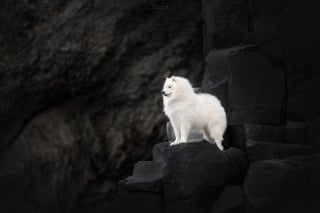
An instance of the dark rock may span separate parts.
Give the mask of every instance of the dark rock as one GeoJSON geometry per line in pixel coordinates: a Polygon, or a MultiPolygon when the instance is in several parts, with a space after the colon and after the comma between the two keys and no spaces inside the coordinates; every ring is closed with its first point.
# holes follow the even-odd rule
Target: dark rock
{"type": "Polygon", "coordinates": [[[272,1],[264,0],[260,0],[255,2],[257,7],[255,11],[256,13],[254,19],[255,19],[254,24],[254,36],[255,44],[257,44],[262,52],[273,60],[280,65],[284,66],[285,54],[285,46],[281,37],[282,33],[281,29],[282,29],[283,25],[282,16],[284,8],[285,7],[283,1],[278,1],[270,0],[272,1]]]}
{"type": "Polygon", "coordinates": [[[320,119],[312,119],[314,120],[309,120],[307,126],[308,126],[307,131],[307,137],[310,142],[312,145],[315,152],[319,152],[320,150],[320,119]]]}
{"type": "Polygon", "coordinates": [[[134,174],[121,183],[122,189],[132,191],[145,191],[162,192],[160,184],[163,183],[164,205],[166,213],[181,212],[208,212],[213,202],[222,189],[229,184],[241,184],[246,174],[248,163],[246,155],[243,151],[233,148],[228,149],[222,152],[215,145],[204,142],[197,142],[193,143],[187,143],[171,146],[167,143],[161,143],[154,146],[153,153],[153,162],[139,162],[135,165],[134,174]]]}
{"type": "Polygon", "coordinates": [[[224,187],[230,184],[241,184],[247,169],[247,162],[245,153],[234,148],[228,149],[222,152],[218,149],[216,145],[205,142],[196,142],[194,143],[185,143],[173,146],[170,146],[169,143],[161,143],[154,146],[153,153],[153,160],[156,162],[162,162],[164,166],[164,174],[163,179],[165,200],[166,212],[185,212],[187,208],[194,213],[198,208],[202,212],[208,212],[213,202],[224,187]]]}
{"type": "Polygon", "coordinates": [[[282,36],[283,42],[286,47],[286,56],[285,65],[287,68],[287,83],[288,101],[287,116],[289,120],[302,120],[318,118],[320,117],[320,99],[319,101],[320,89],[319,83],[320,76],[319,72],[320,66],[318,62],[318,57],[320,45],[320,31],[314,31],[314,25],[316,25],[319,15],[317,9],[316,10],[318,2],[314,0],[311,0],[307,2],[302,2],[295,0],[288,4],[282,18],[283,25],[282,30],[282,36]]]}
{"type": "Polygon", "coordinates": [[[248,160],[247,155],[245,152],[233,147],[232,147],[223,151],[223,152],[230,161],[232,161],[233,166],[233,170],[237,177],[238,177],[238,181],[233,183],[241,184],[246,175],[248,168],[249,164],[248,160]]]}
{"type": "Polygon", "coordinates": [[[128,212],[137,213],[143,213],[147,212],[158,213],[163,213],[163,200],[162,195],[158,193],[146,192],[127,192],[123,191],[116,194],[114,200],[111,202],[107,203],[107,205],[105,208],[105,212],[114,213],[124,213],[128,212]]]}
{"type": "Polygon", "coordinates": [[[285,47],[280,38],[260,44],[260,51],[269,58],[280,67],[284,67],[285,53],[285,47]]]}
{"type": "Polygon", "coordinates": [[[216,198],[216,193],[204,192],[205,193],[200,193],[194,194],[188,197],[179,199],[180,200],[165,200],[166,205],[164,213],[182,213],[186,212],[191,213],[208,213],[213,203],[213,202],[216,198]]]}
{"type": "Polygon", "coordinates": [[[228,125],[227,131],[228,133],[229,143],[230,141],[230,146],[231,146],[244,151],[245,150],[247,135],[246,137],[246,133],[244,125],[228,125]]]}
{"type": "Polygon", "coordinates": [[[245,130],[247,138],[252,140],[263,141],[282,142],[284,142],[285,134],[284,128],[281,126],[262,125],[256,124],[246,124],[245,126],[245,130]]]}
{"type": "Polygon", "coordinates": [[[256,4],[256,9],[255,7],[257,17],[262,19],[265,18],[279,16],[281,15],[285,7],[285,1],[269,0],[259,0],[255,2],[256,4]]]}
{"type": "Polygon", "coordinates": [[[244,204],[243,191],[241,186],[233,185],[235,186],[228,186],[223,190],[219,196],[215,201],[210,211],[212,213],[239,213],[244,212],[244,204]]]}
{"type": "Polygon", "coordinates": [[[167,154],[165,154],[170,148],[170,143],[166,142],[162,143],[159,143],[155,145],[154,146],[152,152],[152,158],[154,162],[158,162],[165,163],[165,157],[163,157],[167,154]]]}
{"type": "Polygon", "coordinates": [[[312,145],[312,142],[308,139],[307,132],[307,126],[306,122],[293,122],[287,121],[287,123],[285,127],[285,135],[284,142],[290,144],[295,144],[312,145]]]}
{"type": "Polygon", "coordinates": [[[237,1],[207,0],[202,0],[202,15],[205,22],[204,25],[204,45],[206,54],[213,48],[222,48],[235,46],[240,44],[246,41],[248,30],[247,32],[248,26],[246,5],[244,0],[237,1]]]}
{"type": "Polygon", "coordinates": [[[312,142],[308,139],[307,132],[307,126],[305,122],[286,122],[288,123],[284,126],[275,126],[267,125],[251,124],[247,124],[245,125],[246,135],[248,139],[251,139],[257,141],[267,141],[281,143],[289,144],[293,144],[312,145],[312,142]]]}
{"type": "Polygon", "coordinates": [[[168,69],[187,77],[194,83],[200,83],[203,69],[200,1],[171,1],[168,10],[160,11],[150,7],[147,1],[137,0],[128,2],[110,1],[70,0],[72,1],[33,1],[1,2],[0,11],[0,82],[0,159],[0,171],[4,185],[0,189],[1,204],[0,209],[7,212],[70,212],[76,205],[84,203],[89,206],[94,202],[98,207],[111,198],[119,179],[127,178],[136,160],[150,158],[154,143],[165,140],[165,127],[166,120],[162,110],[162,98],[160,93],[164,79],[164,75],[168,69]],[[10,172],[5,172],[8,165],[12,166],[10,172]]]}
{"type": "Polygon", "coordinates": [[[290,212],[318,212],[319,208],[320,184],[319,185],[320,171],[320,154],[302,157],[298,157],[281,160],[275,160],[259,161],[251,164],[249,171],[243,185],[245,200],[245,212],[251,213],[252,212],[273,212],[277,213],[290,212]]]}
{"type": "Polygon", "coordinates": [[[258,45],[263,43],[268,42],[272,40],[280,38],[280,26],[281,28],[280,21],[281,23],[280,17],[276,16],[271,16],[273,17],[270,17],[262,19],[258,19],[255,24],[255,32],[254,30],[255,36],[255,41],[258,45]]]}
{"type": "MultiPolygon", "coordinates": [[[[55,110],[51,110],[35,118],[24,130],[12,145],[0,155],[0,164],[1,182],[5,185],[0,185],[1,189],[0,198],[1,202],[0,205],[2,210],[8,212],[22,212],[33,212],[37,209],[42,212],[58,212],[67,213],[74,210],[77,200],[81,198],[83,192],[86,191],[88,197],[97,188],[90,182],[95,176],[99,178],[102,172],[107,170],[107,166],[96,165],[96,167],[92,167],[93,161],[102,161],[100,158],[101,151],[98,143],[94,143],[96,135],[89,123],[82,120],[80,116],[55,110]],[[19,186],[19,190],[15,190],[16,186],[19,186]],[[70,115],[73,119],[68,119],[70,115]]],[[[106,177],[104,180],[96,181],[99,186],[99,191],[95,191],[95,195],[101,193],[106,197],[115,189],[115,182],[106,177]]]]}
{"type": "Polygon", "coordinates": [[[313,151],[311,146],[304,145],[288,144],[277,143],[269,142],[263,141],[265,142],[250,140],[252,139],[248,139],[246,149],[248,156],[249,160],[252,162],[262,160],[264,160],[286,158],[299,155],[308,155],[312,153],[313,151]]]}
{"type": "Polygon", "coordinates": [[[284,114],[285,106],[285,72],[275,65],[270,59],[264,56],[259,50],[251,49],[246,49],[248,50],[239,51],[232,55],[229,70],[229,79],[228,83],[229,87],[228,93],[229,99],[229,124],[257,123],[274,124],[282,124],[285,118],[284,114]]]}
{"type": "Polygon", "coordinates": [[[246,158],[246,156],[242,154],[240,150],[233,149],[233,150],[221,152],[216,145],[205,142],[197,142],[193,143],[185,143],[173,146],[169,146],[168,142],[155,145],[153,153],[153,158],[155,162],[164,162],[164,189],[165,195],[174,198],[187,197],[193,194],[205,192],[211,192],[218,193],[224,186],[228,184],[241,182],[241,176],[239,176],[239,170],[242,166],[242,158],[246,158]]]}
{"type": "Polygon", "coordinates": [[[162,170],[163,172],[163,164],[150,161],[138,161],[134,166],[134,168],[132,176],[128,177],[125,184],[128,191],[135,191],[158,192],[162,191],[163,187],[162,183],[163,175],[162,170]]]}
{"type": "Polygon", "coordinates": [[[230,55],[234,54],[234,52],[247,48],[247,46],[240,46],[240,47],[220,49],[210,51],[206,58],[206,69],[203,80],[201,86],[201,90],[202,92],[211,94],[217,97],[221,102],[226,111],[228,107],[228,74],[227,76],[230,55]]]}

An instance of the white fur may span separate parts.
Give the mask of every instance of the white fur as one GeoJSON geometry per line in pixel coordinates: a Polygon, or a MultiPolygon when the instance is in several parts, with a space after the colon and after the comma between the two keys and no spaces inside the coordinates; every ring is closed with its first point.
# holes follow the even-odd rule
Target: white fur
{"type": "Polygon", "coordinates": [[[186,78],[175,76],[170,77],[172,78],[167,78],[164,84],[163,91],[164,112],[168,117],[173,127],[176,139],[171,145],[187,142],[193,142],[188,140],[188,136],[191,131],[197,133],[202,134],[204,139],[211,143],[216,143],[219,149],[223,150],[222,142],[227,123],[225,111],[220,102],[216,97],[209,94],[197,94],[195,93],[191,84],[186,78]]]}

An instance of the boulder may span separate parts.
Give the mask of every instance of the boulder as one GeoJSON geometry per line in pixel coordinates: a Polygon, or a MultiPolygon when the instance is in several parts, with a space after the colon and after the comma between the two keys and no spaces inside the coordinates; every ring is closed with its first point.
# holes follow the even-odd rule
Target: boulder
{"type": "Polygon", "coordinates": [[[184,143],[170,147],[169,143],[162,143],[155,145],[153,152],[153,158],[155,162],[162,162],[164,165],[164,174],[163,179],[164,187],[164,191],[166,195],[176,198],[181,197],[187,197],[195,193],[208,192],[218,193],[226,185],[233,183],[237,183],[241,182],[241,170],[245,171],[246,166],[246,155],[241,151],[234,148],[221,152],[215,144],[211,144],[207,142],[197,142],[193,143],[184,143]]]}
{"type": "Polygon", "coordinates": [[[280,213],[287,212],[308,212],[313,213],[318,212],[319,208],[320,186],[319,180],[320,176],[320,155],[318,154],[301,157],[297,157],[281,160],[277,159],[262,161],[258,161],[251,164],[243,185],[245,200],[245,213],[253,213],[257,212],[261,213],[268,212],[280,213]]]}
{"type": "Polygon", "coordinates": [[[246,155],[243,151],[233,148],[220,151],[215,144],[211,144],[207,142],[196,142],[192,143],[183,143],[178,145],[170,146],[169,143],[161,143],[154,146],[153,153],[153,162],[163,163],[163,184],[166,212],[185,212],[187,208],[192,212],[206,212],[208,212],[213,202],[226,185],[233,184],[241,184],[246,173],[248,165],[246,155]]]}

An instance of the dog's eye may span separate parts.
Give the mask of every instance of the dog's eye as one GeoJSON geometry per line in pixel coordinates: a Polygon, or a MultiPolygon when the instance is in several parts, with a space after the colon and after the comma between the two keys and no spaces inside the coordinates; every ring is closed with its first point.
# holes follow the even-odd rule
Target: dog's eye
{"type": "Polygon", "coordinates": [[[171,86],[168,86],[168,88],[171,88],[171,86]]]}

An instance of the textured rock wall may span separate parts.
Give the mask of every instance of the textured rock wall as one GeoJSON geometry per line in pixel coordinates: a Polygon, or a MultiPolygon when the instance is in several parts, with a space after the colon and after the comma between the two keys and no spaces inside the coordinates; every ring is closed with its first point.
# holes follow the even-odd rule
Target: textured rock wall
{"type": "Polygon", "coordinates": [[[166,70],[172,70],[177,74],[187,76],[195,83],[199,84],[202,77],[203,54],[202,50],[201,5],[200,1],[172,1],[164,8],[150,1],[137,0],[133,1],[94,1],[86,0],[60,1],[20,1],[4,1],[0,3],[0,55],[0,187],[0,212],[71,212],[75,206],[89,206],[88,211],[109,198],[115,189],[118,180],[130,174],[133,163],[140,159],[149,158],[152,146],[156,143],[164,140],[166,120],[162,112],[161,89],[166,70]]]}
{"type": "Polygon", "coordinates": [[[202,90],[218,96],[227,110],[229,124],[226,136],[229,145],[245,150],[250,163],[248,172],[242,185],[226,187],[212,206],[211,212],[246,212],[251,213],[260,212],[319,212],[319,198],[320,184],[315,178],[319,177],[319,148],[320,140],[319,109],[320,105],[319,66],[317,53],[320,46],[320,32],[316,26],[319,19],[316,1],[303,2],[294,0],[286,1],[272,1],[268,0],[248,1],[239,1],[203,0],[204,35],[206,60],[207,64],[202,85],[202,90]]]}

